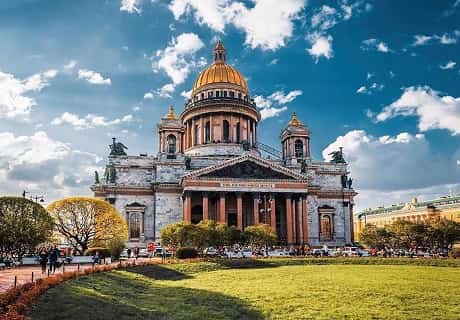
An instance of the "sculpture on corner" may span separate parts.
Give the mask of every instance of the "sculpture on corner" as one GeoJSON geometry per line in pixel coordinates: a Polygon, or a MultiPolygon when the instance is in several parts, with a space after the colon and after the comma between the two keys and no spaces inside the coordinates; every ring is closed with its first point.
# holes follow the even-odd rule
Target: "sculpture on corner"
{"type": "Polygon", "coordinates": [[[116,137],[112,138],[113,141],[111,145],[109,145],[110,149],[110,156],[125,156],[127,155],[125,151],[126,150],[128,149],[124,144],[120,142],[116,142],[116,137]]]}
{"type": "Polygon", "coordinates": [[[332,158],[330,162],[335,163],[346,163],[345,159],[344,159],[343,155],[342,146],[341,148],[340,146],[338,151],[334,151],[328,154],[332,156],[332,158]]]}

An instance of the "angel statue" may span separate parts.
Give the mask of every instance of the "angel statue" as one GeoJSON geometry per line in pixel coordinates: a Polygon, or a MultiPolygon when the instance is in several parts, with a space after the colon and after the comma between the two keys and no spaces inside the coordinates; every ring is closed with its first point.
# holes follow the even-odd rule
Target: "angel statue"
{"type": "Polygon", "coordinates": [[[116,142],[116,138],[115,137],[111,139],[113,139],[113,143],[110,145],[109,146],[111,151],[109,155],[112,156],[120,156],[127,155],[125,151],[125,149],[128,149],[124,144],[120,142],[116,142]]]}
{"type": "Polygon", "coordinates": [[[344,159],[343,155],[342,146],[341,148],[340,146],[338,151],[334,151],[328,154],[332,156],[331,162],[334,163],[345,163],[346,161],[344,159]]]}

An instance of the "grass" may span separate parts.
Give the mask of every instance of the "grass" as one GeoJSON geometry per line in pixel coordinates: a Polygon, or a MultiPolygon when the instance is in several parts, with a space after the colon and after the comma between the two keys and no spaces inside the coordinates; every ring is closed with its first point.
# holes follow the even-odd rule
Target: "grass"
{"type": "Polygon", "coordinates": [[[328,264],[317,259],[317,264],[303,260],[290,259],[255,262],[235,262],[221,261],[158,266],[144,266],[83,277],[70,281],[51,289],[38,300],[31,314],[32,319],[118,319],[298,319],[459,319],[460,307],[457,300],[460,295],[460,268],[407,265],[351,265],[348,260],[326,259],[328,264]]]}

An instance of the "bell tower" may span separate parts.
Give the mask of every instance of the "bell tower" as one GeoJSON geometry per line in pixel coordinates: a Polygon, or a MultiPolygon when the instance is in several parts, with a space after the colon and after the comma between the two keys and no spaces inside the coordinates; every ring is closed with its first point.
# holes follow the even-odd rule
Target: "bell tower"
{"type": "Polygon", "coordinates": [[[217,63],[225,63],[226,61],[226,50],[221,40],[218,40],[214,49],[214,62],[217,63]]]}
{"type": "Polygon", "coordinates": [[[300,163],[311,160],[310,153],[310,131],[307,126],[306,126],[299,121],[295,112],[294,111],[286,128],[282,130],[281,135],[282,153],[283,159],[287,166],[294,166],[300,163]]]}
{"type": "Polygon", "coordinates": [[[174,111],[174,107],[171,105],[168,112],[162,119],[162,121],[158,125],[159,157],[169,159],[177,159],[183,156],[183,142],[182,144],[184,129],[180,121],[176,115],[174,111]]]}

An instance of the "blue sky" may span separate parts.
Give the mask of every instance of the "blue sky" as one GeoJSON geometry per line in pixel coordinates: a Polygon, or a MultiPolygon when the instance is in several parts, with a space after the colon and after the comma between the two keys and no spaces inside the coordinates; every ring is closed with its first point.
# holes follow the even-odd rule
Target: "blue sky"
{"type": "Polygon", "coordinates": [[[113,135],[129,147],[129,154],[157,153],[156,124],[172,103],[179,112],[197,74],[211,59],[212,46],[217,38],[222,39],[227,49],[229,63],[237,67],[248,80],[251,93],[266,118],[260,124],[259,139],[279,149],[279,133],[294,110],[312,132],[312,154],[316,160],[322,160],[331,149],[343,146],[358,193],[357,208],[408,201],[413,196],[426,199],[449,193],[460,193],[460,1],[380,1],[226,0],[204,1],[191,0],[53,1],[18,0],[0,5],[0,193],[19,194],[23,189],[46,194],[49,199],[75,194],[88,194],[94,170],[102,167],[113,135]]]}

